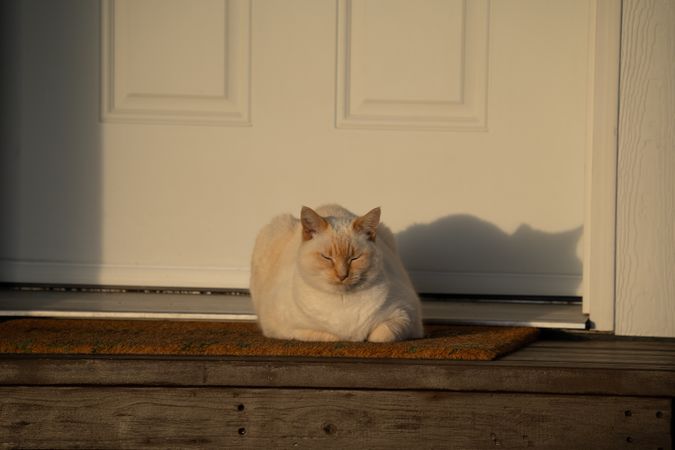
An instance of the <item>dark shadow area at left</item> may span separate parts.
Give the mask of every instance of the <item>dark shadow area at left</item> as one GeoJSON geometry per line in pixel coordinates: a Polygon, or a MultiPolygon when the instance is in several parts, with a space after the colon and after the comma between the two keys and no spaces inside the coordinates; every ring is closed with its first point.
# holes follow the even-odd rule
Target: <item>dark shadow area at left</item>
{"type": "Polygon", "coordinates": [[[102,174],[101,165],[101,127],[99,119],[100,3],[84,0],[57,1],[14,0],[0,2],[2,43],[0,49],[3,68],[0,83],[2,102],[0,128],[0,281],[15,283],[90,283],[96,280],[96,268],[101,261],[102,174]]]}

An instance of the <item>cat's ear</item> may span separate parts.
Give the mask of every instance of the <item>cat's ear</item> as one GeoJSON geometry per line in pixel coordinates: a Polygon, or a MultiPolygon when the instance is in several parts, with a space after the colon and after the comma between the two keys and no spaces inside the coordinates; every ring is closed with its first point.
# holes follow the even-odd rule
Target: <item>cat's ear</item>
{"type": "Polygon", "coordinates": [[[303,240],[307,241],[312,239],[314,235],[324,230],[328,225],[327,221],[310,208],[303,206],[301,212],[301,222],[303,229],[303,240]]]}
{"type": "Polygon", "coordinates": [[[366,234],[369,240],[375,241],[377,226],[379,225],[381,210],[378,206],[366,214],[354,220],[353,225],[353,229],[357,232],[366,234]]]}

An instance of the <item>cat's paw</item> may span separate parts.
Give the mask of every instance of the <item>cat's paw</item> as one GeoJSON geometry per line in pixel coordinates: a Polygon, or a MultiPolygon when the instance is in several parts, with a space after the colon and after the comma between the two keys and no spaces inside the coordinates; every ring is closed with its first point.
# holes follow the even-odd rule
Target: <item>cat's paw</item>
{"type": "Polygon", "coordinates": [[[389,316],[389,319],[379,324],[373,328],[368,337],[368,341],[373,342],[389,342],[411,338],[417,338],[422,337],[422,326],[420,321],[414,321],[406,311],[402,310],[397,310],[389,316]]]}
{"type": "Polygon", "coordinates": [[[392,342],[398,339],[397,335],[390,327],[387,322],[384,322],[374,328],[371,332],[368,337],[368,341],[372,342],[381,343],[392,342]]]}

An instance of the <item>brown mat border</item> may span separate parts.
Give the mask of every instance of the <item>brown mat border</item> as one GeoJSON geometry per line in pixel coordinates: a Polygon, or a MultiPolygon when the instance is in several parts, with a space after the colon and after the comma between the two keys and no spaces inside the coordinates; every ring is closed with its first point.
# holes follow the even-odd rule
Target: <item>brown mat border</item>
{"type": "Polygon", "coordinates": [[[278,356],[458,360],[492,360],[511,352],[537,339],[539,332],[537,328],[517,327],[438,325],[426,325],[424,338],[383,344],[366,342],[307,342],[271,339],[263,336],[254,322],[215,322],[81,319],[15,319],[0,323],[0,354],[38,354],[172,356],[278,356]]]}

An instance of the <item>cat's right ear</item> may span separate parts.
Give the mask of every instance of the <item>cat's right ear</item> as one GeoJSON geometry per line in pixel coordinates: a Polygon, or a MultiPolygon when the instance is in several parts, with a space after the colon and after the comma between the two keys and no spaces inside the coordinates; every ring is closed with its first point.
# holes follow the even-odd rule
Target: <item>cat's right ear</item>
{"type": "Polygon", "coordinates": [[[311,240],[314,236],[316,234],[324,230],[328,225],[327,221],[310,208],[303,206],[301,212],[301,222],[303,229],[303,241],[311,240]]]}
{"type": "Polygon", "coordinates": [[[379,207],[372,210],[365,215],[356,219],[353,223],[353,229],[358,232],[364,233],[370,241],[375,241],[377,228],[380,220],[381,211],[379,207]]]}

